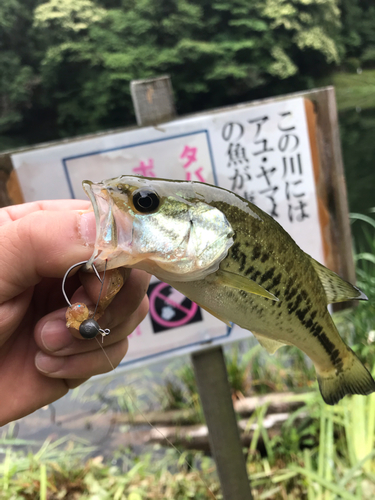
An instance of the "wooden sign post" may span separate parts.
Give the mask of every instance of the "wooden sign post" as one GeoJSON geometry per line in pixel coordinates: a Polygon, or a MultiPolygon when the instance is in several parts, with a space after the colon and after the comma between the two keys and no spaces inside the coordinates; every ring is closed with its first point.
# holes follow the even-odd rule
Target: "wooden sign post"
{"type": "MultiPolygon", "coordinates": [[[[200,397],[208,429],[210,446],[215,460],[223,494],[224,500],[251,500],[252,496],[236,418],[233,406],[222,346],[196,352],[192,355],[192,359],[200,397]]],[[[137,111],[137,125],[156,125],[164,121],[173,119],[175,114],[171,89],[171,83],[168,77],[161,79],[131,82],[132,95],[134,107],[137,111]]]]}

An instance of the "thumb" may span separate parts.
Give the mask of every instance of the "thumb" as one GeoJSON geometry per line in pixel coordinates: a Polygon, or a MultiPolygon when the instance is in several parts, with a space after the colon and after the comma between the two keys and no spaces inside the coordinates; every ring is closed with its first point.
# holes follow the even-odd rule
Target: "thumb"
{"type": "Polygon", "coordinates": [[[0,227],[0,239],[2,246],[0,257],[0,304],[18,295],[30,287],[34,286],[44,277],[62,277],[68,268],[77,262],[89,259],[93,251],[96,231],[95,217],[93,212],[84,213],[72,210],[54,211],[41,210],[36,212],[30,213],[21,218],[6,224],[0,227]]]}

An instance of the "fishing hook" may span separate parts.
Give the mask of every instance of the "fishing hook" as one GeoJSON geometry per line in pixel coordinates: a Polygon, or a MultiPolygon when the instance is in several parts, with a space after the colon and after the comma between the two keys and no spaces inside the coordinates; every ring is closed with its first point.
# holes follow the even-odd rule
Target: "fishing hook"
{"type": "MultiPolygon", "coordinates": [[[[83,321],[79,327],[79,332],[82,337],[86,339],[90,339],[95,337],[99,332],[102,336],[102,339],[110,333],[110,329],[102,329],[94,318],[98,307],[103,288],[106,269],[107,265],[107,261],[106,261],[104,270],[103,279],[100,276],[94,264],[91,264],[93,270],[96,276],[101,283],[101,287],[98,298],[95,308],[94,312],[93,317],[83,321]]],[[[86,265],[89,261],[82,261],[71,266],[66,272],[63,279],[62,284],[62,292],[65,299],[70,308],[72,305],[66,294],[65,287],[66,280],[72,270],[79,266],[86,265]]]]}

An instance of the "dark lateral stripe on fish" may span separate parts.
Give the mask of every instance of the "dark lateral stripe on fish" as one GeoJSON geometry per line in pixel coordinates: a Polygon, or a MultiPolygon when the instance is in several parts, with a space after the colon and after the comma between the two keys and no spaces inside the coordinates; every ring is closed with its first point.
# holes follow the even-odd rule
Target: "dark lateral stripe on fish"
{"type": "Polygon", "coordinates": [[[250,276],[250,280],[251,279],[254,281],[258,280],[257,279],[261,274],[261,272],[257,270],[250,276]]]}
{"type": "Polygon", "coordinates": [[[264,263],[268,260],[269,260],[270,256],[270,254],[268,253],[263,253],[263,255],[261,257],[261,262],[264,263]]]}
{"type": "MultiPolygon", "coordinates": [[[[308,329],[310,329],[311,328],[313,324],[313,320],[310,314],[310,319],[308,319],[308,320],[304,322],[302,320],[300,321],[305,324],[303,325],[308,329]]],[[[302,313],[300,320],[303,317],[305,316],[303,315],[302,317],[302,313]]]]}
{"type": "Polygon", "coordinates": [[[247,276],[252,273],[253,273],[255,268],[253,267],[255,266],[250,265],[252,266],[249,266],[246,270],[244,274],[247,276]]]}
{"type": "Polygon", "coordinates": [[[261,254],[261,246],[257,244],[257,245],[254,246],[252,254],[252,259],[255,260],[259,259],[259,258],[261,254]]]}
{"type": "Polygon", "coordinates": [[[308,315],[309,311],[309,308],[307,307],[303,308],[305,309],[300,309],[295,312],[297,313],[295,313],[298,318],[303,326],[308,329],[311,330],[315,324],[311,315],[311,313],[309,319],[306,320],[304,319],[307,313],[308,315]]]}
{"type": "MultiPolygon", "coordinates": [[[[343,369],[343,363],[342,359],[339,355],[339,351],[338,350],[328,337],[323,331],[323,327],[316,322],[314,322],[309,329],[312,334],[319,342],[330,357],[332,363],[335,367],[337,373],[341,373],[343,369]]],[[[310,323],[310,321],[306,322],[306,327],[308,327],[307,323],[310,323]]]]}
{"type": "Polygon", "coordinates": [[[286,288],[287,290],[291,288],[293,284],[294,279],[293,281],[292,277],[289,277],[287,284],[286,283],[286,288]]]}
{"type": "Polygon", "coordinates": [[[299,307],[302,301],[302,297],[300,293],[299,293],[296,298],[294,304],[292,301],[288,302],[289,314],[290,314],[296,311],[299,307]]]}
{"type": "Polygon", "coordinates": [[[315,309],[310,315],[311,319],[315,319],[316,315],[317,315],[317,311],[315,309]]]}
{"type": "MultiPolygon", "coordinates": [[[[271,283],[267,288],[268,291],[270,291],[275,287],[279,285],[281,281],[282,275],[280,272],[279,274],[274,277],[271,283]]],[[[278,290],[277,292],[276,289],[274,294],[277,298],[280,291],[278,290]]]]}
{"type": "Polygon", "coordinates": [[[273,267],[269,269],[261,276],[260,281],[260,283],[261,285],[267,281],[271,279],[272,279],[273,276],[275,271],[275,267],[273,267]]]}
{"type": "Polygon", "coordinates": [[[343,360],[339,357],[338,357],[333,360],[332,361],[333,365],[334,364],[337,376],[340,372],[341,374],[344,370],[344,367],[343,360]]]}
{"type": "Polygon", "coordinates": [[[240,250],[240,244],[239,242],[232,244],[231,251],[231,255],[234,260],[239,263],[239,272],[243,272],[245,268],[247,260],[247,257],[245,253],[240,250]]]}
{"type": "Polygon", "coordinates": [[[285,300],[288,301],[292,298],[297,294],[299,288],[298,286],[294,286],[293,288],[289,290],[290,291],[285,294],[285,300]]]}
{"type": "MultiPolygon", "coordinates": [[[[319,342],[330,357],[332,363],[335,367],[337,373],[341,373],[343,369],[343,362],[339,355],[339,351],[323,331],[323,327],[313,320],[317,316],[317,311],[315,310],[310,313],[309,318],[305,320],[306,315],[310,312],[310,308],[306,306],[303,310],[298,308],[303,299],[307,295],[305,291],[302,291],[305,293],[300,292],[297,296],[295,302],[290,301],[287,303],[289,315],[295,313],[295,314],[303,326],[310,331],[310,332],[319,342]]],[[[294,292],[293,288],[288,295],[293,296],[294,292]]],[[[284,299],[288,299],[286,295],[284,299]]]]}

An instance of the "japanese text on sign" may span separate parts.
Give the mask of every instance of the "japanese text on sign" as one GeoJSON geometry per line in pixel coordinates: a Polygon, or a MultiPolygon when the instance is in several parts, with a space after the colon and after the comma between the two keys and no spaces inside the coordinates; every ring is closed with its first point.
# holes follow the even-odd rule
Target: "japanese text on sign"
{"type": "Polygon", "coordinates": [[[227,121],[222,128],[222,140],[227,143],[226,154],[227,175],[231,190],[239,194],[249,201],[260,206],[272,216],[277,219],[287,217],[290,223],[300,222],[309,217],[309,208],[305,190],[300,138],[301,132],[298,128],[298,122],[292,112],[287,110],[274,113],[269,113],[249,119],[244,118],[240,121],[227,121]],[[287,199],[287,204],[279,205],[287,199]],[[282,215],[281,210],[287,212],[282,215]]]}

